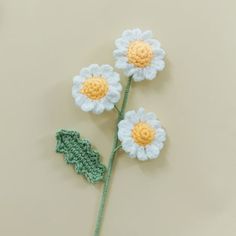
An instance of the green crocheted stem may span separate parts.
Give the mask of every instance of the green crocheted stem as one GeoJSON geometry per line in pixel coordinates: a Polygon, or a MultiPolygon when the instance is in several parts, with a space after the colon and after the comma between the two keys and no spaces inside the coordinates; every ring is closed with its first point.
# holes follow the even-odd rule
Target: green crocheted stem
{"type": "Polygon", "coordinates": [[[100,163],[100,154],[92,148],[91,144],[88,140],[80,138],[80,134],[78,132],[74,131],[60,130],[56,135],[57,142],[56,151],[59,153],[63,153],[66,163],[74,165],[76,173],[83,175],[91,183],[96,183],[99,181],[104,180],[104,176],[106,171],[106,167],[100,163]]]}
{"type": "Polygon", "coordinates": [[[102,194],[100,202],[99,209],[96,221],[95,231],[94,232],[94,236],[99,236],[100,234],[103,216],[104,216],[105,205],[108,194],[113,169],[113,165],[116,154],[119,149],[120,146],[118,138],[118,123],[123,119],[128,99],[128,97],[131,85],[132,77],[129,77],[127,83],[126,88],[125,86],[124,96],[121,109],[119,113],[118,112],[118,116],[113,142],[113,147],[110,155],[108,167],[102,194]]]}

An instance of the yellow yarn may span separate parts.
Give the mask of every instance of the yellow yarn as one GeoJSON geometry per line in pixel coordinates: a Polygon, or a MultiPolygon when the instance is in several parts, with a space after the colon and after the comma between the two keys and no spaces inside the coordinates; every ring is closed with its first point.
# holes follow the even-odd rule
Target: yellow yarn
{"type": "Polygon", "coordinates": [[[89,98],[93,100],[97,100],[102,98],[107,94],[108,90],[108,84],[106,80],[102,77],[92,77],[88,79],[83,83],[83,85],[80,91],[80,92],[85,95],[89,98]]]}
{"type": "Polygon", "coordinates": [[[132,137],[136,143],[142,146],[145,146],[149,144],[154,140],[155,134],[155,130],[148,124],[144,122],[139,122],[133,127],[132,132],[132,137]]]}
{"type": "Polygon", "coordinates": [[[137,67],[143,68],[149,65],[150,65],[151,61],[153,57],[153,52],[151,46],[147,43],[143,41],[134,41],[129,44],[127,56],[128,57],[128,61],[129,63],[134,65],[137,67]]]}

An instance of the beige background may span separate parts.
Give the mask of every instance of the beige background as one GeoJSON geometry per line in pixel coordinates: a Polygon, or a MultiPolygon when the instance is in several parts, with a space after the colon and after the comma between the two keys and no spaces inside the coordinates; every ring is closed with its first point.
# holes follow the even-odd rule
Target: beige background
{"type": "Polygon", "coordinates": [[[107,163],[111,145],[115,116],[115,112],[106,113],[99,116],[88,114],[75,107],[71,95],[72,76],[78,73],[81,68],[92,63],[108,63],[114,65],[112,54],[115,39],[120,36],[124,29],[136,27],[151,29],[162,44],[167,53],[167,67],[155,81],[134,84],[127,109],[135,109],[143,105],[147,110],[156,112],[168,132],[168,140],[159,160],[142,163],[128,158],[123,153],[117,158],[111,193],[101,236],[142,236],[146,235],[177,236],[234,236],[236,232],[236,192],[235,188],[236,170],[236,152],[235,148],[236,136],[236,28],[236,2],[232,0],[173,0],[111,1],[107,0],[87,1],[71,0],[67,1],[53,0],[0,0],[0,77],[1,81],[0,102],[1,111],[0,134],[1,148],[0,171],[0,236],[50,236],[55,235],[60,236],[71,235],[88,236],[92,235],[102,185],[90,185],[65,164],[61,155],[55,154],[55,131],[60,128],[68,128],[78,130],[92,141],[103,156],[103,161],[107,163]]]}

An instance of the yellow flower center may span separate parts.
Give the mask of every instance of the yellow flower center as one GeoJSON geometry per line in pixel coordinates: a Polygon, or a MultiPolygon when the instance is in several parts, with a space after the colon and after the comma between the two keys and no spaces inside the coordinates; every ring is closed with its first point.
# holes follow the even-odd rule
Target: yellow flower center
{"type": "Polygon", "coordinates": [[[155,134],[155,130],[148,124],[144,122],[139,122],[133,127],[132,132],[132,137],[136,143],[142,146],[145,146],[149,144],[154,140],[155,134]]]}
{"type": "Polygon", "coordinates": [[[80,91],[80,92],[85,95],[89,98],[93,100],[98,100],[102,98],[107,94],[108,90],[108,84],[106,80],[102,77],[92,77],[88,79],[83,83],[83,85],[80,91]]]}
{"type": "Polygon", "coordinates": [[[134,41],[129,44],[127,56],[128,57],[128,61],[129,63],[134,65],[137,67],[143,68],[149,65],[150,65],[151,62],[153,57],[153,52],[151,46],[147,43],[143,41],[134,41]]]}

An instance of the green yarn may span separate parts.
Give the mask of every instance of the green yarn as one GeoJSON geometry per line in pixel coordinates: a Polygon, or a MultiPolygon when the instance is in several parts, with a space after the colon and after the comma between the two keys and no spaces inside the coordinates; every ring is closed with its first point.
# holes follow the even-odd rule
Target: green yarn
{"type": "Polygon", "coordinates": [[[121,145],[118,139],[118,124],[124,117],[124,115],[127,103],[132,80],[132,77],[129,77],[125,88],[123,101],[122,104],[121,109],[120,111],[117,107],[118,115],[114,136],[113,141],[113,145],[109,160],[107,171],[107,175],[106,176],[102,194],[99,207],[94,234],[94,236],[99,236],[100,234],[105,207],[105,204],[107,199],[110,186],[111,178],[114,164],[114,160],[117,152],[121,146],[121,145]]]}
{"type": "Polygon", "coordinates": [[[106,167],[100,163],[100,155],[97,151],[92,148],[91,144],[88,140],[80,138],[80,134],[75,131],[68,131],[63,129],[57,132],[56,137],[57,141],[56,152],[64,154],[64,158],[67,164],[71,164],[75,166],[75,171],[79,174],[84,175],[87,181],[94,184],[100,181],[104,180],[104,176],[106,171],[106,167]]]}

